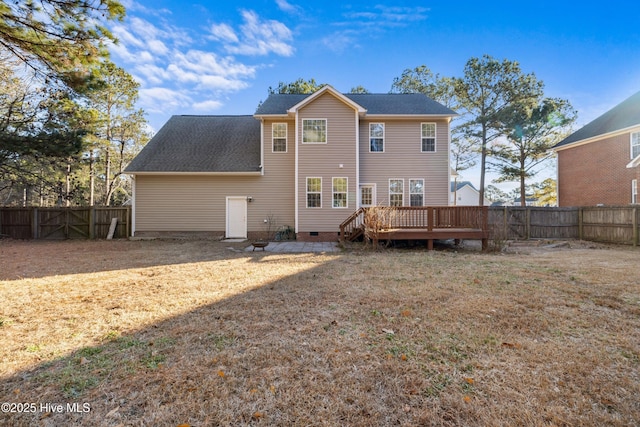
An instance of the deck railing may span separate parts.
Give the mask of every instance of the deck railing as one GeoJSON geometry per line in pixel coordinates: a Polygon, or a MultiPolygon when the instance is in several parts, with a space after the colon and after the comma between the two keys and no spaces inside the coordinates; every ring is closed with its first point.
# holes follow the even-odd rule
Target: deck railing
{"type": "Polygon", "coordinates": [[[422,229],[431,231],[437,229],[467,229],[488,230],[488,208],[483,206],[437,206],[435,207],[380,207],[360,208],[346,219],[340,226],[341,238],[347,238],[358,235],[357,230],[367,227],[366,220],[368,210],[380,209],[385,211],[384,219],[381,223],[379,231],[391,229],[422,229]],[[388,213],[391,208],[391,214],[388,213]]]}

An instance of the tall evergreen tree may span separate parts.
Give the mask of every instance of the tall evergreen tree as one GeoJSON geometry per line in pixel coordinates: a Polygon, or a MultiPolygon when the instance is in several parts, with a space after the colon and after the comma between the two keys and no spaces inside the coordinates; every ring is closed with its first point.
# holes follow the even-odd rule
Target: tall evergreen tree
{"type": "Polygon", "coordinates": [[[471,58],[466,64],[463,77],[455,79],[455,93],[460,107],[465,110],[467,117],[462,129],[467,138],[477,141],[480,148],[480,175],[479,205],[483,203],[485,188],[485,177],[490,143],[504,135],[503,122],[505,114],[509,114],[517,104],[522,109],[532,108],[542,95],[542,82],[538,81],[534,74],[524,74],[518,62],[506,60],[500,61],[488,55],[481,58],[471,58]]]}
{"type": "Polygon", "coordinates": [[[128,163],[148,139],[148,134],[143,110],[134,108],[138,98],[139,84],[126,71],[110,62],[103,62],[98,69],[103,83],[99,89],[95,89],[87,94],[88,105],[95,119],[91,125],[91,131],[88,140],[89,149],[88,156],[91,180],[90,189],[91,193],[90,200],[94,192],[93,178],[99,176],[101,185],[101,203],[108,206],[112,203],[114,194],[121,190],[127,193],[126,186],[128,182],[123,175],[123,171],[128,163]]]}
{"type": "Polygon", "coordinates": [[[125,14],[125,10],[118,0],[0,0],[0,45],[15,58],[29,67],[50,86],[56,86],[65,90],[83,91],[89,87],[96,76],[91,73],[91,68],[109,55],[103,41],[115,38],[102,23],[109,20],[121,20],[125,14]]]}
{"type": "Polygon", "coordinates": [[[549,149],[569,134],[569,126],[576,120],[577,114],[568,100],[545,98],[532,107],[518,104],[509,109],[508,113],[502,116],[502,126],[506,137],[494,143],[490,149],[491,163],[500,175],[498,182],[513,181],[518,181],[520,194],[521,205],[526,206],[526,180],[535,176],[540,166],[554,154],[549,149]]]}

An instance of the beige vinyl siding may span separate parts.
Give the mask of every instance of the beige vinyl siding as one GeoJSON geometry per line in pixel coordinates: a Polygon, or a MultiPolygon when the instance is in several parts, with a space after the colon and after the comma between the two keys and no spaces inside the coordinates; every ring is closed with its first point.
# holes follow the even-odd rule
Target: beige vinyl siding
{"type": "Polygon", "coordinates": [[[354,109],[327,92],[299,110],[298,143],[298,232],[338,232],[340,223],[350,215],[356,208],[357,183],[356,178],[356,160],[357,138],[356,113],[354,109]],[[327,144],[302,144],[302,119],[327,119],[327,144]],[[306,177],[322,177],[322,208],[307,208],[306,191],[306,177]],[[345,177],[349,180],[347,194],[348,204],[347,208],[332,208],[332,178],[345,177]]]}
{"type": "Polygon", "coordinates": [[[376,119],[374,120],[362,120],[360,124],[360,182],[370,184],[376,184],[376,199],[378,204],[388,205],[389,195],[389,179],[404,179],[404,206],[409,206],[410,202],[409,187],[409,180],[423,178],[425,182],[424,191],[424,205],[448,205],[449,191],[449,126],[447,120],[439,119],[418,119],[412,120],[376,119]],[[369,126],[371,122],[380,123],[385,123],[385,142],[384,153],[369,152],[369,126]],[[421,152],[421,123],[436,123],[436,152],[421,152]]]}
{"type": "Polygon", "coordinates": [[[264,230],[264,219],[272,215],[277,225],[294,225],[293,192],[292,186],[293,178],[293,166],[281,169],[273,168],[271,172],[265,170],[265,176],[205,176],[187,175],[183,176],[169,175],[136,175],[136,232],[180,232],[184,231],[195,232],[200,231],[225,233],[226,228],[226,196],[235,196],[252,197],[252,202],[247,204],[247,226],[249,232],[259,232],[264,230]],[[290,173],[288,177],[284,176],[286,172],[290,173]]]}

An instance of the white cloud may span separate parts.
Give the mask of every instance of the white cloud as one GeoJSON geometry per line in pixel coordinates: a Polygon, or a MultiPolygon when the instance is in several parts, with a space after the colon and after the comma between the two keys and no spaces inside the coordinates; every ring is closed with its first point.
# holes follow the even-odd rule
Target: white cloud
{"type": "Polygon", "coordinates": [[[237,55],[258,56],[263,56],[273,53],[282,56],[291,56],[294,51],[294,47],[290,44],[293,38],[292,33],[287,26],[280,22],[275,20],[263,20],[253,11],[243,10],[241,13],[244,23],[240,26],[239,31],[234,31],[231,27],[226,24],[214,24],[211,29],[211,39],[222,41],[227,52],[237,55]]]}
{"type": "Polygon", "coordinates": [[[359,38],[357,32],[352,30],[344,30],[335,32],[328,36],[323,38],[321,41],[323,45],[332,51],[340,53],[348,49],[357,48],[361,46],[358,43],[359,38]]]}
{"type": "Polygon", "coordinates": [[[234,43],[237,43],[239,40],[237,36],[233,30],[229,25],[225,24],[214,24],[211,28],[212,39],[217,40],[234,43]]]}
{"type": "Polygon", "coordinates": [[[175,111],[190,105],[193,103],[191,97],[178,90],[175,90],[163,87],[152,87],[152,88],[139,89],[139,98],[141,103],[145,106],[145,110],[152,113],[165,113],[168,111],[175,111]]]}
{"type": "Polygon", "coordinates": [[[223,104],[222,102],[215,100],[207,100],[193,104],[193,108],[198,111],[210,111],[220,109],[223,104]]]}
{"type": "Polygon", "coordinates": [[[344,15],[350,22],[343,22],[342,25],[353,25],[357,26],[375,24],[382,27],[392,27],[405,26],[412,22],[426,20],[430,9],[423,7],[409,7],[389,6],[377,5],[372,9],[361,11],[349,12],[344,15]]]}
{"type": "Polygon", "coordinates": [[[384,32],[399,28],[407,27],[418,21],[422,21],[427,19],[429,9],[424,7],[405,7],[377,5],[363,10],[346,12],[343,16],[345,20],[330,23],[330,25],[342,29],[335,31],[321,39],[321,43],[330,50],[341,53],[349,48],[356,48],[360,46],[358,42],[367,37],[375,37],[384,32]]]}
{"type": "MultiPolygon", "coordinates": [[[[268,65],[263,63],[253,63],[239,59],[239,55],[264,56],[273,54],[287,56],[293,53],[291,31],[281,22],[263,19],[253,11],[241,11],[241,24],[234,26],[223,23],[215,23],[209,27],[209,38],[192,38],[190,33],[194,29],[177,27],[171,23],[170,12],[137,7],[127,10],[135,12],[128,15],[124,22],[113,23],[110,29],[119,40],[119,44],[108,44],[114,62],[131,73],[140,84],[139,95],[139,105],[150,115],[165,116],[169,114],[183,114],[190,111],[210,111],[222,108],[225,102],[225,96],[247,88],[256,76],[257,71],[268,65]],[[154,15],[148,20],[144,18],[154,15]]],[[[137,4],[129,0],[132,5],[137,4]]]]}
{"type": "Polygon", "coordinates": [[[276,3],[281,11],[288,13],[299,13],[301,9],[297,6],[291,4],[285,0],[276,0],[276,3]]]}

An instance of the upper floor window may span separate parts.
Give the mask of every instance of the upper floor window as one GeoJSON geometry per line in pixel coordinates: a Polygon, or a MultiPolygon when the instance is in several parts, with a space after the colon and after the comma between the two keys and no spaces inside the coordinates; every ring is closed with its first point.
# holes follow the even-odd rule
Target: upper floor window
{"type": "Polygon", "coordinates": [[[307,187],[306,191],[307,195],[307,208],[321,208],[322,206],[321,202],[322,190],[322,178],[318,177],[307,177],[306,180],[307,187]]]}
{"type": "Polygon", "coordinates": [[[421,152],[436,152],[436,123],[421,123],[421,152]]]}
{"type": "Polygon", "coordinates": [[[287,152],[287,123],[272,123],[272,152],[287,152]]]}
{"type": "Polygon", "coordinates": [[[634,159],[640,155],[640,132],[636,132],[631,134],[631,159],[634,159]]]}
{"type": "Polygon", "coordinates": [[[332,178],[333,208],[347,208],[347,198],[348,182],[348,178],[344,177],[332,178]]]}
{"type": "Polygon", "coordinates": [[[370,123],[369,127],[370,139],[370,152],[384,152],[384,123],[370,123]]]}
{"type": "Polygon", "coordinates": [[[303,135],[302,142],[305,143],[327,143],[327,119],[303,119],[302,128],[303,135]]]}
{"type": "Polygon", "coordinates": [[[410,206],[424,206],[424,179],[412,179],[409,181],[410,187],[410,206]]]}
{"type": "Polygon", "coordinates": [[[403,191],[404,179],[389,179],[389,206],[403,206],[403,191]]]}

